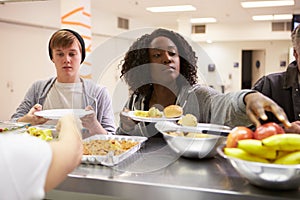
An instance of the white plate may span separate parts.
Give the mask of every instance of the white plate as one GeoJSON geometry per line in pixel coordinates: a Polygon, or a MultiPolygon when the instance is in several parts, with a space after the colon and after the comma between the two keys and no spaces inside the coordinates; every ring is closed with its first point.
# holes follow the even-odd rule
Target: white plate
{"type": "Polygon", "coordinates": [[[181,119],[181,117],[171,118],[167,118],[163,116],[161,117],[154,118],[148,117],[143,117],[137,116],[133,113],[136,111],[129,111],[128,114],[129,117],[136,121],[148,122],[152,122],[167,121],[176,121],[181,119]]]}
{"type": "Polygon", "coordinates": [[[227,126],[219,125],[215,124],[203,123],[199,123],[198,122],[197,127],[187,126],[183,126],[176,124],[172,122],[166,121],[160,121],[162,122],[157,122],[155,126],[157,130],[161,132],[161,133],[165,133],[169,131],[179,131],[186,132],[205,133],[215,135],[227,136],[231,130],[231,128],[227,126]]]}
{"type": "Polygon", "coordinates": [[[82,117],[89,114],[93,113],[93,110],[85,111],[87,110],[81,109],[53,109],[49,110],[46,110],[38,111],[34,113],[35,115],[49,119],[59,119],[64,116],[68,114],[73,114],[79,117],[82,117]]]}

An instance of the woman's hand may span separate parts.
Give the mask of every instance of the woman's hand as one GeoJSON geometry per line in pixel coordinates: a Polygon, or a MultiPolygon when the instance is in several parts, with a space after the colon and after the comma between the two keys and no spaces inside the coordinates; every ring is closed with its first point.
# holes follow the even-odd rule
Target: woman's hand
{"type": "Polygon", "coordinates": [[[259,120],[259,119],[266,120],[267,120],[267,116],[265,112],[265,111],[269,111],[273,113],[277,118],[279,121],[283,123],[286,128],[290,128],[291,124],[288,120],[285,113],[282,108],[278,106],[275,102],[266,96],[258,92],[253,92],[255,93],[250,93],[245,95],[244,100],[246,104],[246,112],[251,121],[256,125],[256,127],[260,126],[261,124],[259,120]]]}
{"type": "Polygon", "coordinates": [[[122,132],[125,132],[126,133],[131,131],[135,129],[134,128],[137,123],[137,122],[133,120],[129,117],[128,118],[128,113],[130,110],[126,108],[124,108],[122,112],[120,114],[120,130],[121,128],[122,132]]]}
{"type": "Polygon", "coordinates": [[[41,111],[42,109],[42,105],[38,104],[35,104],[30,110],[27,114],[22,117],[18,119],[18,122],[23,122],[30,123],[32,125],[36,125],[43,124],[49,120],[39,116],[36,116],[34,113],[38,111],[41,111]]]}
{"type": "MultiPolygon", "coordinates": [[[[94,111],[93,113],[83,116],[85,117],[80,118],[82,123],[82,126],[87,129],[88,129],[90,134],[107,134],[107,131],[105,130],[97,119],[96,114],[94,111]]],[[[92,106],[88,106],[84,109],[87,110],[93,110],[92,106]]]]}

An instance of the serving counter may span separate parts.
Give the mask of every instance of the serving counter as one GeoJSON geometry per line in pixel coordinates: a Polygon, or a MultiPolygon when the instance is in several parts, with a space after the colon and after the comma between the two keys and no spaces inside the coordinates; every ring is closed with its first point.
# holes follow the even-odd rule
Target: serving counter
{"type": "Polygon", "coordinates": [[[56,188],[57,191],[65,191],[110,196],[121,199],[146,200],[177,200],[187,199],[191,200],[196,199],[211,199],[215,200],[222,199],[238,200],[247,199],[268,199],[272,200],[281,199],[300,199],[300,190],[272,190],[260,188],[250,184],[238,174],[230,164],[224,158],[217,156],[213,158],[203,159],[191,159],[180,157],[173,153],[168,147],[162,138],[150,138],[139,151],[114,167],[108,167],[100,165],[86,164],[82,164],[69,175],[65,181],[56,188]]]}

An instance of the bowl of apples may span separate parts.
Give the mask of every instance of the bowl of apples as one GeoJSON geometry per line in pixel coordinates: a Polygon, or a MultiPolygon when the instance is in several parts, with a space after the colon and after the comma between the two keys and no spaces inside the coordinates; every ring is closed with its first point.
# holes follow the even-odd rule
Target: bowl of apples
{"type": "Polygon", "coordinates": [[[229,161],[236,171],[250,183],[257,186],[269,189],[279,189],[283,190],[298,189],[300,186],[300,134],[290,133],[285,133],[283,129],[277,124],[272,122],[263,125],[259,127],[254,131],[246,127],[239,126],[232,129],[227,138],[226,144],[218,147],[217,151],[219,155],[229,161]]]}

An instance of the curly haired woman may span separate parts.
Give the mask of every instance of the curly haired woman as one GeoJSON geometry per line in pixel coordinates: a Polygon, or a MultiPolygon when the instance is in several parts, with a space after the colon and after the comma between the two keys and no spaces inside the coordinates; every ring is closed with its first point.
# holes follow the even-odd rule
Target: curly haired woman
{"type": "MultiPolygon", "coordinates": [[[[152,106],[162,110],[167,106],[175,104],[182,106],[185,114],[189,113],[195,115],[199,122],[226,125],[232,127],[240,125],[249,126],[253,123],[257,126],[260,126],[259,118],[265,120],[267,116],[264,111],[272,111],[285,126],[290,126],[285,114],[281,108],[270,99],[258,93],[251,90],[242,90],[238,92],[223,94],[216,90],[207,86],[197,84],[197,58],[196,54],[188,42],[179,34],[173,31],[162,29],[156,29],[150,34],[146,34],[134,42],[126,54],[122,64],[121,76],[129,86],[130,93],[130,97],[124,108],[124,111],[133,110],[149,110],[152,106]]],[[[120,114],[120,123],[119,134],[141,135],[152,136],[157,134],[157,130],[154,128],[153,123],[136,122],[129,118],[125,111],[120,114]]]]}

